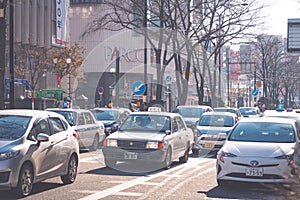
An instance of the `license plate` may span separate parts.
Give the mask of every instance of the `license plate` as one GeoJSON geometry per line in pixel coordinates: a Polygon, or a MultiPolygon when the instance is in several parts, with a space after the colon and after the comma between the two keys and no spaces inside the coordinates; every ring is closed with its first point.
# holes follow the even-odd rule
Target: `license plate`
{"type": "Polygon", "coordinates": [[[204,147],[207,148],[214,148],[215,146],[215,144],[213,143],[204,143],[204,147]]]}
{"type": "Polygon", "coordinates": [[[125,152],[124,155],[124,159],[137,159],[137,153],[135,152],[125,152]]]}
{"type": "Polygon", "coordinates": [[[246,168],[246,173],[245,171],[246,175],[246,176],[250,176],[259,177],[263,176],[263,168],[246,168]]]}

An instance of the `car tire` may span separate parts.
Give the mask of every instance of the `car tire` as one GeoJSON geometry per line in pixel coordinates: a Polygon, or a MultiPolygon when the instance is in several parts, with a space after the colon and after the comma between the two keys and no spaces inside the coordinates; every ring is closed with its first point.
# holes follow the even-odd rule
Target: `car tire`
{"type": "Polygon", "coordinates": [[[74,183],[75,180],[77,175],[78,162],[76,157],[73,155],[72,155],[68,163],[68,165],[67,174],[62,176],[61,177],[62,182],[65,184],[69,184],[74,183]]]}
{"type": "Polygon", "coordinates": [[[31,194],[33,187],[33,182],[34,178],[33,169],[31,165],[29,164],[25,164],[21,169],[20,171],[18,183],[16,189],[15,187],[16,193],[17,195],[21,197],[25,197],[31,194]]]}
{"type": "Polygon", "coordinates": [[[107,159],[103,160],[105,161],[105,165],[110,168],[114,168],[116,165],[116,160],[107,159]]]}
{"type": "Polygon", "coordinates": [[[196,156],[200,155],[199,154],[199,150],[197,149],[192,149],[192,154],[196,156]]]}
{"type": "Polygon", "coordinates": [[[172,160],[172,152],[170,148],[167,149],[169,150],[167,150],[165,159],[163,163],[163,167],[166,169],[170,169],[171,168],[172,160]]]}
{"type": "Polygon", "coordinates": [[[96,151],[98,149],[99,145],[99,136],[100,135],[96,134],[93,140],[93,142],[90,148],[89,147],[90,151],[96,151]]]}
{"type": "Polygon", "coordinates": [[[187,149],[184,154],[184,156],[180,157],[179,160],[180,163],[186,163],[188,161],[189,153],[189,147],[187,147],[187,149]]]}

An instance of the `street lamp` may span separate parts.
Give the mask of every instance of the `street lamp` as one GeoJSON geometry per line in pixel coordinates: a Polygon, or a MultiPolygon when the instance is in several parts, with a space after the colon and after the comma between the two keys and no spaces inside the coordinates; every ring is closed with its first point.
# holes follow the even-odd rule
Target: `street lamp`
{"type": "Polygon", "coordinates": [[[71,90],[71,81],[70,68],[71,58],[67,58],[66,60],[68,72],[68,97],[71,98],[71,94],[70,96],[71,90]]]}

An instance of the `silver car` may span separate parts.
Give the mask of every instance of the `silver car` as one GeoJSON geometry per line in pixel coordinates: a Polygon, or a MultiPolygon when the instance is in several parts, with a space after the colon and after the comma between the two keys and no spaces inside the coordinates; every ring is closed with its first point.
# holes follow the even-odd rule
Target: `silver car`
{"type": "Polygon", "coordinates": [[[235,113],[225,112],[208,112],[203,114],[198,122],[194,131],[194,144],[192,150],[195,155],[202,154],[206,154],[212,152],[216,152],[222,147],[225,142],[227,136],[237,122],[238,118],[235,113]]]}
{"type": "Polygon", "coordinates": [[[70,126],[64,118],[64,117],[54,112],[33,110],[21,110],[15,109],[13,110],[0,110],[0,190],[7,189],[13,189],[17,191],[18,196],[26,196],[30,194],[33,188],[33,184],[53,177],[60,176],[63,183],[68,184],[72,183],[76,180],[79,157],[79,147],[77,139],[77,133],[70,126]]]}
{"type": "Polygon", "coordinates": [[[103,141],[105,139],[105,135],[104,126],[102,122],[96,120],[94,116],[90,110],[84,109],[74,109],[56,108],[52,108],[50,109],[46,109],[60,114],[63,115],[68,122],[75,130],[78,134],[78,140],[80,149],[88,149],[92,151],[93,151],[97,150],[99,146],[103,141]]]}
{"type": "Polygon", "coordinates": [[[298,167],[300,163],[299,156],[299,135],[300,131],[296,124],[296,121],[292,119],[260,117],[262,118],[245,118],[239,121],[229,135],[224,145],[218,153],[217,158],[217,181],[219,185],[223,186],[228,184],[228,181],[236,181],[262,183],[299,183],[299,171],[298,167]]]}

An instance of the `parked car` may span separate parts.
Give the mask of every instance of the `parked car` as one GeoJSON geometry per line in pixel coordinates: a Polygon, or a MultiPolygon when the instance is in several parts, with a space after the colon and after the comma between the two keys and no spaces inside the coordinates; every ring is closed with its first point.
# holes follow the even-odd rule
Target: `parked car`
{"type": "Polygon", "coordinates": [[[203,114],[200,119],[197,123],[194,132],[194,144],[192,148],[192,153],[198,155],[199,153],[204,154],[212,152],[217,152],[223,145],[225,141],[227,136],[237,122],[238,120],[236,114],[228,112],[209,112],[203,114]]]}
{"type": "Polygon", "coordinates": [[[187,162],[189,153],[193,143],[193,133],[191,129],[187,127],[180,114],[175,113],[159,112],[132,112],[129,116],[121,125],[118,131],[108,136],[104,142],[103,153],[106,166],[112,167],[116,166],[117,162],[120,161],[130,162],[140,161],[151,164],[158,164],[167,169],[171,167],[171,162],[178,159],[182,163],[187,162]]]}
{"type": "Polygon", "coordinates": [[[84,109],[52,108],[46,109],[49,111],[55,112],[60,114],[63,115],[68,122],[75,130],[78,134],[78,140],[80,149],[88,149],[92,151],[93,151],[97,150],[99,146],[103,141],[105,139],[104,126],[103,124],[97,121],[91,111],[84,109]]]}
{"type": "Polygon", "coordinates": [[[238,119],[241,119],[243,116],[238,108],[234,107],[217,107],[213,109],[215,112],[228,112],[235,113],[237,115],[238,119]]]}
{"type": "Polygon", "coordinates": [[[239,107],[239,110],[243,117],[262,117],[263,115],[263,114],[258,107],[239,107]]]}
{"type": "Polygon", "coordinates": [[[60,176],[63,183],[68,184],[73,183],[76,179],[79,160],[79,146],[76,138],[77,134],[74,130],[62,116],[53,112],[46,111],[19,109],[11,110],[0,110],[0,190],[13,189],[19,197],[31,195],[33,184],[51,178],[60,176]]]}
{"type": "Polygon", "coordinates": [[[212,112],[213,110],[210,106],[202,105],[179,105],[181,106],[177,106],[175,110],[172,112],[177,113],[179,113],[183,118],[186,124],[189,128],[193,129],[195,128],[195,124],[200,118],[203,113],[208,112],[212,112]]]}
{"type": "Polygon", "coordinates": [[[97,121],[99,121],[103,123],[105,127],[105,132],[106,136],[107,136],[116,131],[117,131],[122,122],[124,121],[131,112],[129,109],[123,108],[93,108],[95,109],[91,109],[91,110],[95,117],[97,121]]]}
{"type": "Polygon", "coordinates": [[[230,181],[254,182],[259,183],[298,183],[299,180],[298,175],[300,174],[295,173],[295,167],[299,166],[299,133],[300,131],[296,124],[296,121],[292,119],[260,117],[262,118],[245,118],[239,121],[229,135],[224,145],[217,154],[217,181],[220,186],[226,186],[229,180],[230,181]]]}

